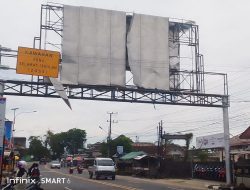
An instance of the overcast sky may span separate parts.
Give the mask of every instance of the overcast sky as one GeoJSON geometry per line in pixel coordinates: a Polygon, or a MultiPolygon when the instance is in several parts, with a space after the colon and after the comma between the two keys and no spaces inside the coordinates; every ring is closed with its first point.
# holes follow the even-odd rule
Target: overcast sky
{"type": "MultiPolygon", "coordinates": [[[[6,118],[13,120],[13,112],[11,108],[18,107],[17,114],[21,114],[16,119],[16,131],[15,136],[44,135],[48,128],[54,132],[68,131],[67,130],[74,127],[86,130],[87,133],[88,143],[105,140],[108,129],[108,116],[107,112],[119,112],[112,118],[118,121],[112,128],[112,138],[124,133],[134,141],[137,135],[140,141],[156,142],[156,128],[160,119],[164,122],[163,126],[165,131],[173,133],[183,131],[194,133],[193,146],[197,136],[209,135],[223,132],[222,109],[218,108],[187,107],[183,106],[142,104],[120,103],[112,103],[96,101],[80,100],[70,100],[72,105],[73,111],[69,110],[61,99],[37,98],[11,96],[7,96],[6,118]],[[37,113],[21,113],[37,110],[37,113]],[[101,130],[98,126],[102,126],[105,131],[101,130]]],[[[229,92],[231,101],[230,114],[230,132],[232,136],[241,133],[249,126],[250,118],[250,74],[249,32],[250,14],[250,2],[246,0],[202,0],[89,0],[74,0],[57,1],[50,1],[69,5],[84,6],[116,10],[191,20],[195,21],[199,26],[200,42],[200,53],[204,55],[205,70],[224,73],[228,73],[229,85],[229,92]]],[[[46,4],[46,1],[38,0],[13,0],[3,1],[0,1],[0,45],[14,49],[20,46],[29,47],[33,47],[33,37],[39,35],[40,17],[40,12],[41,4],[46,4]]],[[[0,71],[0,78],[19,78],[23,76],[14,75],[12,71],[0,71]]],[[[16,63],[16,59],[3,59],[3,64],[8,64],[12,66],[16,63]]],[[[215,81],[210,88],[216,87],[215,81]]]]}

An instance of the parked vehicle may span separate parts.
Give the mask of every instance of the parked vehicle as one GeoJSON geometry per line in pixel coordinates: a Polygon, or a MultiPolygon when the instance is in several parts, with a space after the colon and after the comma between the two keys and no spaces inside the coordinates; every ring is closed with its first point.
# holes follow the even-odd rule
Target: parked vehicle
{"type": "Polygon", "coordinates": [[[56,168],[60,169],[61,167],[61,165],[59,161],[55,160],[50,163],[50,167],[51,169],[56,168]]]}
{"type": "Polygon", "coordinates": [[[40,165],[44,164],[48,163],[47,162],[45,158],[41,158],[39,162],[40,165]]]}
{"type": "Polygon", "coordinates": [[[112,159],[108,158],[95,158],[94,163],[93,165],[88,167],[89,177],[91,180],[94,176],[96,178],[94,179],[99,179],[101,177],[107,178],[110,177],[113,179],[111,180],[115,180],[116,173],[115,172],[115,165],[112,159]]]}

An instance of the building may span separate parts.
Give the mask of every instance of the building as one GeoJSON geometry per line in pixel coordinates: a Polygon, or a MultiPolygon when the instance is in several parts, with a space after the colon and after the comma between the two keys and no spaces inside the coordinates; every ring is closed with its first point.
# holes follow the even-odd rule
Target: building
{"type": "Polygon", "coordinates": [[[153,156],[157,156],[158,154],[164,156],[162,157],[173,158],[183,158],[185,154],[185,147],[179,146],[181,145],[173,144],[166,144],[166,146],[159,147],[152,143],[146,142],[138,142],[132,144],[132,147],[134,151],[142,151],[148,154],[149,155],[153,156]],[[162,154],[161,152],[162,150],[162,154]]]}
{"type": "Polygon", "coordinates": [[[102,147],[102,143],[100,142],[99,142],[92,144],[88,144],[87,147],[89,151],[90,153],[91,151],[91,156],[94,157],[98,157],[102,155],[101,151],[102,147]]]}
{"type": "Polygon", "coordinates": [[[13,142],[14,140],[14,149],[26,149],[26,137],[14,137],[13,142]]]}
{"type": "Polygon", "coordinates": [[[236,161],[241,157],[243,157],[247,159],[250,159],[250,127],[248,127],[244,132],[231,138],[230,141],[230,150],[231,155],[234,155],[234,160],[236,161]]]}

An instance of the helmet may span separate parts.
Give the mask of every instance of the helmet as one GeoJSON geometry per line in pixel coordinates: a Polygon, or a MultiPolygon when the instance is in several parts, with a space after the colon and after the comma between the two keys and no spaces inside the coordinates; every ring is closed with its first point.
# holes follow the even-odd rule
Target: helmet
{"type": "Polygon", "coordinates": [[[22,161],[22,160],[18,162],[17,165],[18,168],[25,168],[27,165],[26,161],[22,161]]]}

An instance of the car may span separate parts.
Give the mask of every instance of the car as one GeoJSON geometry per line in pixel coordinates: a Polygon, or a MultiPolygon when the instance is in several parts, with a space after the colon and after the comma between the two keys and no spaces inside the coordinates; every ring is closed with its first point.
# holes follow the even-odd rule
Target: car
{"type": "Polygon", "coordinates": [[[60,169],[61,167],[61,165],[59,161],[55,160],[50,163],[50,167],[51,169],[56,168],[60,169]]]}
{"type": "Polygon", "coordinates": [[[46,164],[47,162],[45,158],[41,158],[39,162],[40,166],[42,164],[46,164]]]}
{"type": "Polygon", "coordinates": [[[89,177],[91,180],[94,176],[96,178],[94,179],[99,179],[100,177],[104,177],[106,179],[111,176],[112,180],[115,180],[116,174],[115,164],[111,158],[95,158],[94,161],[93,165],[88,167],[89,177]]]}

